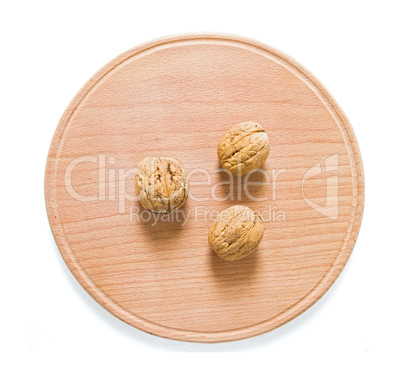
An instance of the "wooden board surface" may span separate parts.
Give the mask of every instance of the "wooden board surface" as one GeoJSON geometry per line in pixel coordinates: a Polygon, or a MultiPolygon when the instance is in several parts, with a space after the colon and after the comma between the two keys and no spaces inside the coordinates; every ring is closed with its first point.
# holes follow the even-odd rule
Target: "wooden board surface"
{"type": "Polygon", "coordinates": [[[45,187],[48,216],[55,239],[63,257],[73,274],[92,297],[115,316],[137,328],[159,336],[186,341],[213,342],[236,340],[267,332],[294,318],[313,304],[328,290],[343,268],[352,250],[359,230],[363,208],[364,186],[361,158],[351,126],[338,106],[319,82],[307,71],[287,56],[258,42],[237,37],[218,35],[185,35],[154,41],[125,52],[96,73],[74,98],[59,123],[48,156],[45,187]],[[134,171],[140,160],[146,156],[167,156],[178,157],[190,173],[190,197],[179,214],[168,217],[150,216],[134,197],[134,171]],[[246,259],[235,262],[223,262],[209,249],[207,239],[209,226],[218,212],[234,204],[244,204],[259,212],[264,221],[265,235],[258,249],[246,259]],[[270,135],[271,153],[262,170],[246,179],[230,181],[228,175],[220,170],[216,149],[220,138],[230,126],[248,120],[259,122],[270,135]]]}

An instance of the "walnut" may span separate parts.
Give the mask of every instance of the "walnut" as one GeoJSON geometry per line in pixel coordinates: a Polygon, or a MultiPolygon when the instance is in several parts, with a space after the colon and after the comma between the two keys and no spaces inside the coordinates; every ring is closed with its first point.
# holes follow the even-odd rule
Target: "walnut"
{"type": "Polygon", "coordinates": [[[269,139],[267,134],[261,126],[255,122],[248,121],[235,125],[225,133],[219,143],[217,151],[222,167],[233,175],[244,175],[253,171],[261,167],[269,155],[270,149],[269,139]]]}
{"type": "Polygon", "coordinates": [[[135,189],[141,203],[144,208],[156,213],[167,213],[182,206],[185,202],[187,198],[189,190],[189,184],[187,175],[181,162],[177,159],[173,157],[149,157],[142,160],[139,165],[135,178],[135,189]]]}
{"type": "Polygon", "coordinates": [[[259,216],[252,211],[248,206],[237,205],[222,211],[214,222],[210,227],[208,239],[210,247],[216,252],[218,256],[224,260],[231,261],[237,260],[245,257],[252,253],[258,245],[263,237],[264,229],[263,224],[259,216]]]}

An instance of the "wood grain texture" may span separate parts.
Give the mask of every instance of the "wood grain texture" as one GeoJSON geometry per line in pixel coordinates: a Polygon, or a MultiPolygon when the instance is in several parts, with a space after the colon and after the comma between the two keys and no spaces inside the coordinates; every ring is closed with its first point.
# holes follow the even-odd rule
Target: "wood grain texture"
{"type": "Polygon", "coordinates": [[[157,40],[125,52],[96,73],[74,98],[61,119],[52,142],[47,163],[45,188],[48,216],[55,239],[63,257],[75,277],[94,299],[118,318],[146,332],[173,339],[202,342],[217,342],[241,339],[269,331],[294,318],[315,303],[331,286],[348,260],[360,227],[364,196],[363,170],[357,143],[350,125],[337,104],[319,82],[299,64],[283,54],[256,41],[225,35],[185,35],[157,40]],[[136,220],[135,212],[145,215],[138,202],[122,197],[123,183],[113,183],[115,176],[124,179],[128,196],[134,195],[134,174],[129,174],[145,156],[166,155],[177,157],[189,172],[201,168],[212,174],[210,182],[201,172],[192,174],[190,187],[191,195],[182,211],[190,216],[186,226],[180,220],[156,223],[136,220]],[[227,174],[215,171],[220,168],[215,149],[221,137],[230,126],[248,120],[259,122],[270,136],[271,152],[261,171],[249,179],[258,183],[270,177],[269,183],[249,186],[250,195],[266,200],[257,201],[245,195],[243,179],[234,183],[234,195],[229,199],[222,199],[230,192],[227,174]],[[235,204],[243,204],[266,214],[264,218],[265,235],[257,250],[246,259],[236,262],[224,262],[209,249],[207,235],[214,213],[235,204]],[[83,200],[71,193],[70,184],[75,193],[88,197],[83,200]],[[324,212],[317,206],[332,208],[324,212]]]}

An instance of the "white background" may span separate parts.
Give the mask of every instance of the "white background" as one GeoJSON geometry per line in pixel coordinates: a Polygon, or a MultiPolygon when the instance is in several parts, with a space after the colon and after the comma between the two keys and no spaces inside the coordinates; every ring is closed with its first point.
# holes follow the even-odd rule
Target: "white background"
{"type": "Polygon", "coordinates": [[[1,43],[0,74],[1,232],[0,291],[0,374],[7,374],[206,373],[285,373],[401,374],[402,295],[401,196],[402,86],[401,11],[399,1],[217,1],[109,1],[0,1],[0,33],[1,43]],[[109,314],[88,296],[72,276],[62,260],[53,240],[46,217],[43,188],[44,171],[47,152],[59,118],[80,87],[100,68],[114,57],[133,46],[161,36],[194,31],[223,32],[250,37],[270,45],[292,56],[323,82],[344,110],[354,128],[361,150],[365,169],[366,199],[363,223],[355,249],[344,271],[328,293],[304,314],[273,332],[247,340],[223,344],[192,344],[157,338],[132,328],[109,314]],[[208,352],[195,355],[187,352],[208,352]]]}

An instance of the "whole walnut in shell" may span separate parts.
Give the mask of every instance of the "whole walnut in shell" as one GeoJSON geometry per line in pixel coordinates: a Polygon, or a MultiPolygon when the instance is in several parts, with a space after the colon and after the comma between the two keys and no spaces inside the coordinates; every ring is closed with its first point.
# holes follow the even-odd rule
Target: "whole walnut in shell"
{"type": "Polygon", "coordinates": [[[138,168],[135,178],[135,189],[141,203],[144,208],[156,213],[167,213],[182,206],[185,202],[187,198],[189,190],[188,178],[182,163],[177,159],[173,157],[147,157],[140,162],[138,168]]]}
{"type": "Polygon", "coordinates": [[[234,176],[247,174],[261,167],[269,155],[270,149],[269,139],[267,134],[261,126],[255,122],[249,121],[235,125],[226,132],[218,144],[217,154],[223,168],[228,171],[234,176]]]}
{"type": "Polygon", "coordinates": [[[222,211],[214,222],[210,227],[208,239],[210,247],[216,252],[218,256],[224,260],[231,261],[237,260],[245,257],[253,252],[263,238],[264,229],[263,224],[259,216],[252,211],[248,206],[237,205],[222,211]]]}

